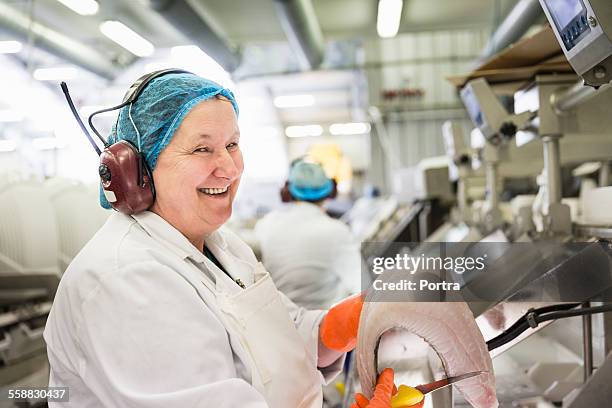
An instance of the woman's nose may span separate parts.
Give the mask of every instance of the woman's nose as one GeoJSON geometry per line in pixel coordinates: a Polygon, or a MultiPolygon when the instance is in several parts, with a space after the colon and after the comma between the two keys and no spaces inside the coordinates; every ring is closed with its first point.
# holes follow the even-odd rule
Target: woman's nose
{"type": "Polygon", "coordinates": [[[226,178],[232,181],[239,177],[241,173],[241,169],[239,163],[237,163],[235,158],[226,150],[225,150],[219,154],[216,159],[216,166],[215,170],[213,174],[218,177],[226,178]]]}

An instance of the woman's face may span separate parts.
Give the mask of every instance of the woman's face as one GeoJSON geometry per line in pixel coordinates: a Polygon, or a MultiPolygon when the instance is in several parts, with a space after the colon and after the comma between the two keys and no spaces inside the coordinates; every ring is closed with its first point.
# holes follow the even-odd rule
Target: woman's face
{"type": "Polygon", "coordinates": [[[192,241],[219,228],[230,217],[232,210],[232,203],[239,185],[241,175],[243,171],[243,158],[238,144],[240,135],[235,113],[230,102],[213,98],[199,104],[191,110],[183,120],[168,146],[161,152],[153,174],[154,183],[156,190],[156,200],[151,210],[160,215],[192,241]]]}

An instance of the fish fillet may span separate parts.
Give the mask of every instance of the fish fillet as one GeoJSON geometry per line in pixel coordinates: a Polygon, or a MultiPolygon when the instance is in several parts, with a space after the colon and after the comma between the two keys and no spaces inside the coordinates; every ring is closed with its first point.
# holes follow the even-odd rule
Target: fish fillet
{"type": "Polygon", "coordinates": [[[365,302],[361,315],[356,354],[357,367],[363,392],[366,396],[371,397],[377,379],[376,351],[381,335],[391,328],[402,328],[423,338],[436,351],[444,366],[447,376],[453,376],[475,371],[484,371],[488,373],[456,383],[455,385],[469,403],[476,408],[498,408],[491,359],[482,335],[467,304],[463,302],[365,302]]]}

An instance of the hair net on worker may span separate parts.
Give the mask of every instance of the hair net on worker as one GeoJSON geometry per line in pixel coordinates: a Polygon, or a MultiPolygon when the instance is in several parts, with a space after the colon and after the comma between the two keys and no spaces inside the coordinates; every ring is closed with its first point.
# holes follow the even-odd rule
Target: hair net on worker
{"type": "MultiPolygon", "coordinates": [[[[130,105],[123,107],[119,112],[117,124],[113,128],[107,142],[111,144],[123,139],[129,141],[139,148],[151,172],[154,170],[160,153],[167,146],[186,115],[199,103],[219,95],[226,97],[231,103],[237,116],[239,111],[234,95],[231,91],[214,82],[190,73],[169,73],[154,79],[147,85],[129,111],[130,105]],[[135,129],[134,124],[140,134],[140,143],[135,129]]],[[[113,208],[100,191],[100,205],[107,209],[113,208]]]]}
{"type": "Polygon", "coordinates": [[[318,164],[309,162],[299,161],[291,167],[289,174],[288,185],[289,192],[295,199],[305,201],[319,201],[329,196],[333,190],[333,181],[327,177],[322,167],[318,164]]]}

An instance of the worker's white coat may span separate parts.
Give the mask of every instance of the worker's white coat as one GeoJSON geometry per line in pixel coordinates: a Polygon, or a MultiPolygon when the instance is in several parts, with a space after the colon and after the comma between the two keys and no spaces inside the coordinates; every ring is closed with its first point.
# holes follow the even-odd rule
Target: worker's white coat
{"type": "Polygon", "coordinates": [[[326,308],[350,294],[360,292],[361,261],[359,245],[347,225],[326,215],[322,208],[314,204],[305,202],[293,202],[281,209],[270,213],[257,223],[255,231],[261,249],[263,262],[273,279],[277,287],[298,305],[310,308],[326,308]]]}
{"type": "MultiPolygon", "coordinates": [[[[338,359],[328,367],[317,370],[318,326],[323,312],[299,309],[276,290],[246,244],[224,228],[206,238],[206,244],[234,279],[240,279],[248,289],[243,290],[190,243],[183,235],[154,213],[146,212],[132,217],[115,213],[74,260],[63,276],[44,333],[51,367],[50,386],[69,386],[70,403],[65,406],[84,408],[93,407],[267,407],[294,406],[313,408],[321,406],[320,385],[329,381],[339,372],[343,359],[338,359]]],[[[50,403],[51,407],[64,405],[50,403]]]]}

